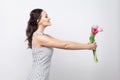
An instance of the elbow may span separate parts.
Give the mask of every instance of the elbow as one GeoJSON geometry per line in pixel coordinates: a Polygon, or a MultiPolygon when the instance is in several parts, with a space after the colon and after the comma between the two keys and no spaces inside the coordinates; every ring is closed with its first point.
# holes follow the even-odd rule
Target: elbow
{"type": "Polygon", "coordinates": [[[64,49],[70,49],[70,45],[71,44],[68,43],[64,44],[64,49]]]}

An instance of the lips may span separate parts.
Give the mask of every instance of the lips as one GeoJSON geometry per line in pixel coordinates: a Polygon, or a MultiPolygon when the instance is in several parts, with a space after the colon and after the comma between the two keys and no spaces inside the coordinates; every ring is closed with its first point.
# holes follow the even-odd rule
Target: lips
{"type": "Polygon", "coordinates": [[[51,23],[49,20],[48,23],[51,23]]]}

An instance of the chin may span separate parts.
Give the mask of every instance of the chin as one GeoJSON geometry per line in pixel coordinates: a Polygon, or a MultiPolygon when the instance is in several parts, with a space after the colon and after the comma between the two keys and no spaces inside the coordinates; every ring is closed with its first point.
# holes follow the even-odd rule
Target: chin
{"type": "Polygon", "coordinates": [[[48,25],[51,26],[51,24],[48,25]]]}
{"type": "Polygon", "coordinates": [[[47,26],[51,26],[51,23],[47,25],[47,26]]]}

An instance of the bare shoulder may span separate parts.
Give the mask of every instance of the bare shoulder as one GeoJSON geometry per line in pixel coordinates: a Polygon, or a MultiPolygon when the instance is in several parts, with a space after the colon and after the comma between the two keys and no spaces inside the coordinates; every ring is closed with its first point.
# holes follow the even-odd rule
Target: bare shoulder
{"type": "Polygon", "coordinates": [[[38,40],[43,42],[44,41],[51,41],[49,40],[53,39],[53,37],[47,34],[42,34],[44,35],[38,35],[38,40]]]}
{"type": "Polygon", "coordinates": [[[51,35],[47,34],[44,35],[51,38],[53,38],[51,35]]]}

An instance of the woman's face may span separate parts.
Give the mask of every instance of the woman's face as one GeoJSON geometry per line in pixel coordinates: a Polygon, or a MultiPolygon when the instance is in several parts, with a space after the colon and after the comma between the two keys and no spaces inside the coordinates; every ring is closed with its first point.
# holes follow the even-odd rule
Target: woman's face
{"type": "Polygon", "coordinates": [[[52,25],[51,24],[50,19],[45,11],[42,11],[41,16],[41,18],[39,22],[38,20],[38,25],[40,25],[44,26],[44,27],[52,25]]]}

